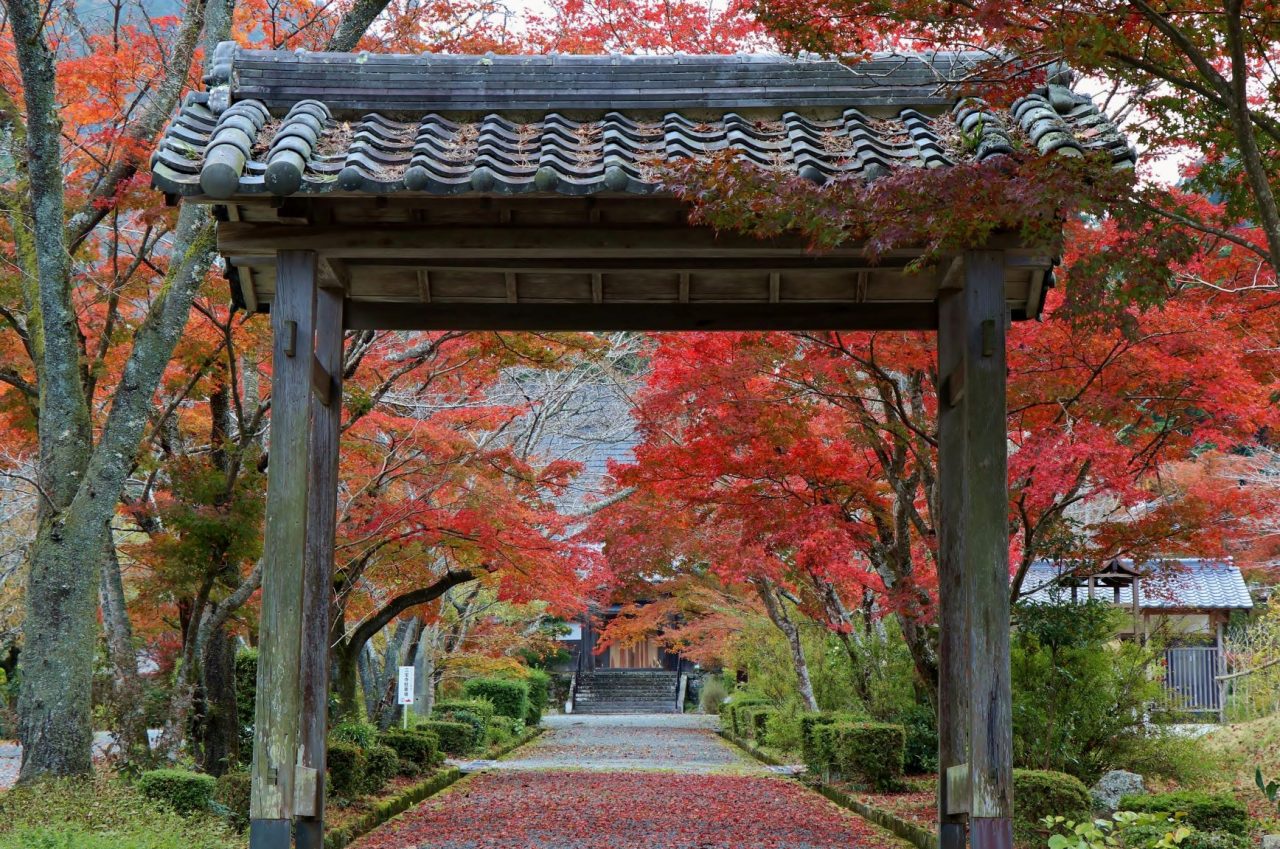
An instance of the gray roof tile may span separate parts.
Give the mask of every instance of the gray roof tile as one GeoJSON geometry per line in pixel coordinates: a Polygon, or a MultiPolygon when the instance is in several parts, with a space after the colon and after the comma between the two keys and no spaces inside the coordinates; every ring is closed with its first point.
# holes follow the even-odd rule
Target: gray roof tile
{"type": "Polygon", "coordinates": [[[851,68],[835,62],[756,56],[392,56],[254,51],[227,44],[216,50],[207,92],[190,95],[152,157],[153,184],[169,194],[223,199],[238,195],[419,192],[433,194],[554,192],[571,195],[607,192],[651,193],[660,189],[655,165],[732,148],[754,161],[822,183],[845,175],[873,179],[900,167],[931,168],[1015,152],[1015,138],[1026,138],[1043,153],[1104,152],[1118,166],[1132,166],[1135,156],[1122,136],[1087,98],[1053,84],[1001,111],[960,95],[943,81],[978,60],[971,53],[881,57],[851,68]]]}
{"type": "MultiPolygon", "coordinates": [[[[1182,558],[1143,563],[1138,568],[1143,577],[1140,582],[1139,599],[1143,609],[1198,609],[1213,610],[1250,609],[1254,604],[1239,568],[1228,562],[1208,559],[1182,558]]],[[[1075,575],[1075,565],[1036,560],[1029,570],[1023,585],[1024,599],[1044,603],[1055,598],[1071,598],[1070,590],[1064,587],[1062,578],[1075,575]]],[[[1119,603],[1123,606],[1132,605],[1131,587],[1121,586],[1119,603]]],[[[1097,597],[1106,600],[1112,599],[1112,588],[1098,586],[1097,597]]],[[[1082,586],[1077,593],[1078,598],[1085,599],[1085,591],[1082,586]]],[[[1122,565],[1132,567],[1132,561],[1120,561],[1122,565]]]]}

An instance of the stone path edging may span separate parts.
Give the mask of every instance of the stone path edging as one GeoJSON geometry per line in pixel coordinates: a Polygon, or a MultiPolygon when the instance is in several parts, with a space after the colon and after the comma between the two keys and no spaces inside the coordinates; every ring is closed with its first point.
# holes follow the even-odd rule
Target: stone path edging
{"type": "MultiPolygon", "coordinates": [[[[932,832],[889,811],[867,803],[821,781],[804,783],[831,801],[886,829],[912,844],[917,849],[938,849],[938,837],[932,832]]],[[[786,766],[750,742],[721,729],[715,733],[760,761],[772,766],[786,766]]]]}

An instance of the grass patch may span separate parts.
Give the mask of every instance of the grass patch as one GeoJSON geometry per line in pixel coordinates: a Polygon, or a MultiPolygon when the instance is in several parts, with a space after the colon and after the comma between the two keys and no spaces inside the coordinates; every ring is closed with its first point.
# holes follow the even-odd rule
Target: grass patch
{"type": "Polygon", "coordinates": [[[99,777],[94,779],[50,780],[0,793],[0,849],[243,849],[247,840],[213,814],[179,815],[163,805],[150,801],[118,779],[99,777]]]}

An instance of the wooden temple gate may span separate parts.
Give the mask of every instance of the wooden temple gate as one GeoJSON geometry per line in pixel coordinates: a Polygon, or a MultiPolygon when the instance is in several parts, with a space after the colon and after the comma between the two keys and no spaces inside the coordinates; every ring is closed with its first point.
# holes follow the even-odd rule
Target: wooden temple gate
{"type": "Polygon", "coordinates": [[[786,169],[819,183],[840,175],[874,179],[898,167],[935,167],[1012,152],[1015,137],[1046,152],[1107,151],[1119,167],[1132,163],[1133,153],[1088,100],[1055,83],[1004,111],[961,101],[945,81],[964,75],[972,56],[880,57],[853,69],[834,62],[758,57],[526,57],[392,56],[249,51],[224,43],[215,54],[206,92],[190,95],[152,161],[153,184],[177,201],[213,204],[234,299],[249,310],[269,311],[274,335],[273,385],[250,843],[254,849],[321,849],[323,836],[328,641],[342,388],[342,349],[345,330],[937,330],[940,383],[940,796],[941,849],[1011,847],[1011,746],[1006,466],[1005,341],[1008,322],[1038,316],[1054,262],[1053,250],[1004,237],[919,274],[905,269],[918,252],[896,252],[871,265],[856,245],[814,256],[798,238],[758,240],[689,225],[685,205],[661,190],[654,164],[729,147],[765,166],[786,169]],[[977,142],[952,149],[957,126],[977,142]]]}

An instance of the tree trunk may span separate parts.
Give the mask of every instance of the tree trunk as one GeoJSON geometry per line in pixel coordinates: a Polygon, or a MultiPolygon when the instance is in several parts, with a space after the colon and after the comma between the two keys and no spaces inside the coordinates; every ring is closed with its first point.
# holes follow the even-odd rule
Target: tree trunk
{"type": "Polygon", "coordinates": [[[112,693],[117,721],[113,730],[120,756],[126,763],[144,767],[150,764],[151,756],[141,683],[133,641],[133,634],[127,610],[120,565],[114,543],[109,530],[104,533],[104,547],[101,576],[100,597],[104,634],[113,671],[112,693]]]}
{"type": "Polygon", "coordinates": [[[771,620],[785,636],[789,647],[801,697],[807,710],[813,712],[819,711],[814,693],[811,679],[798,627],[788,616],[783,603],[778,597],[773,582],[768,579],[758,579],[756,583],[757,591],[765,606],[771,620]]]}
{"type": "Polygon", "coordinates": [[[201,691],[204,711],[201,720],[201,770],[219,777],[239,762],[239,731],[238,727],[235,670],[235,645],[232,637],[221,629],[207,641],[201,672],[201,691]]]}

